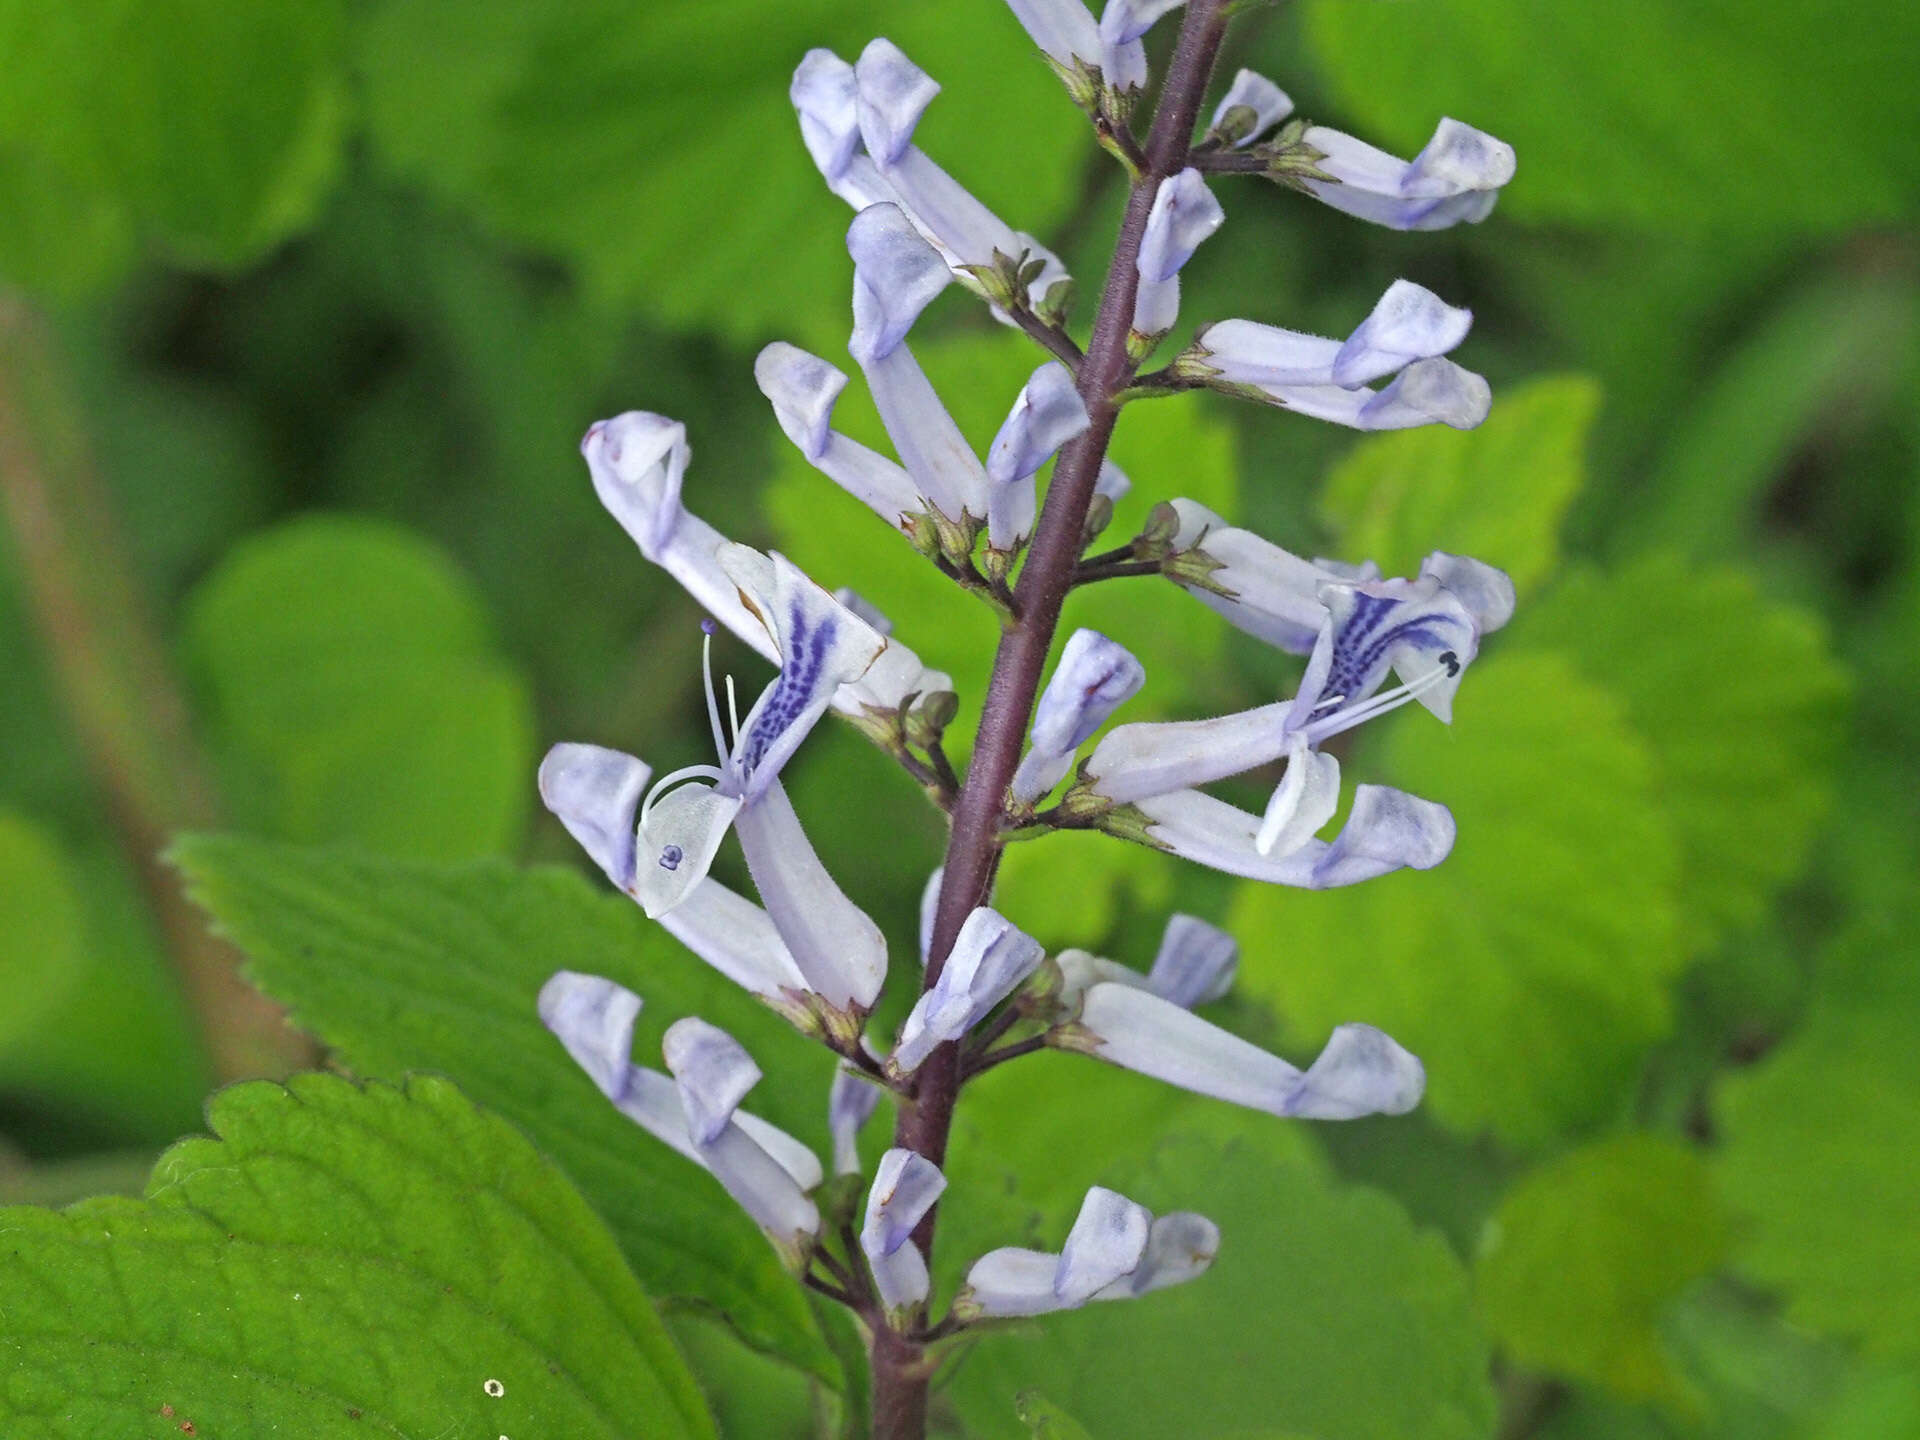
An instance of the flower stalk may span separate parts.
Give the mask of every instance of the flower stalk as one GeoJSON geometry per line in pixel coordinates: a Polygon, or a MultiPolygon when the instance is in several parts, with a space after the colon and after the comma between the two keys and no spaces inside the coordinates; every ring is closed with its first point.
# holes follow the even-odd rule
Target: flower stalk
{"type": "MultiPolygon", "coordinates": [[[[1087,517],[1125,389],[1137,366],[1127,346],[1139,284],[1138,256],[1158,187],[1186,166],[1194,129],[1227,23],[1227,0],[1190,0],[1131,192],[1084,358],[1077,367],[1076,385],[1090,420],[1086,429],[1061,450],[1014,593],[1013,613],[999,644],[968,772],[956,798],[925,976],[925,989],[934,987],[969,913],[988,902],[1001,851],[1004,798],[1013,779],[1064,600],[1077,581],[1087,517]]],[[[876,1332],[873,1353],[873,1433],[877,1440],[923,1440],[930,1368],[924,1348],[884,1327],[876,1332]]],[[[921,1067],[896,1125],[895,1144],[943,1167],[954,1108],[963,1077],[958,1043],[939,1045],[921,1067]]],[[[935,1205],[917,1223],[910,1242],[930,1258],[938,1212],[935,1205]]]]}

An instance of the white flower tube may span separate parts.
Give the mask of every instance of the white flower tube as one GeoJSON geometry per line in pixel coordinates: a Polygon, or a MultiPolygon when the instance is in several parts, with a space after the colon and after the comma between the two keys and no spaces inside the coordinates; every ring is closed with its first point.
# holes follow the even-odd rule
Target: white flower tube
{"type": "Polygon", "coordinates": [[[952,521],[958,522],[965,513],[984,520],[989,510],[989,486],[984,470],[903,341],[923,308],[948,283],[949,271],[896,205],[875,205],[857,215],[848,232],[848,248],[855,261],[855,326],[849,349],[861,367],[889,435],[918,492],[952,521]]]}
{"type": "Polygon", "coordinates": [[[810,990],[846,1017],[858,1017],[871,1008],[886,978],[886,943],[878,926],[839,889],[811,846],[783,789],[776,781],[736,818],[736,828],[757,890],[810,990]]]}
{"type": "Polygon", "coordinates": [[[1360,1024],[1337,1027],[1321,1055],[1305,1072],[1159,996],[1127,984],[1097,983],[1085,991],[1077,1020],[1052,1032],[1049,1042],[1214,1098],[1280,1116],[1334,1120],[1407,1112],[1418,1103],[1424,1088],[1424,1070],[1417,1059],[1377,1029],[1360,1024]]]}
{"type": "Polygon", "coordinates": [[[1310,889],[1327,889],[1357,883],[1403,868],[1430,869],[1446,858],[1455,839],[1455,825],[1447,807],[1382,786],[1359,785],[1347,823],[1333,843],[1310,838],[1288,853],[1262,852],[1257,845],[1263,819],[1196,790],[1176,791],[1137,803],[1147,820],[1149,841],[1197,863],[1250,879],[1310,889]]]}

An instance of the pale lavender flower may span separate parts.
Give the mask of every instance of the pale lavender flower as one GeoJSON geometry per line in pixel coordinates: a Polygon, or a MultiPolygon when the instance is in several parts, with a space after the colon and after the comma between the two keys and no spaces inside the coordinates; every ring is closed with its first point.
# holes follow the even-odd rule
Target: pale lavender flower
{"type": "Polygon", "coordinates": [[[1424,1071],[1418,1060],[1383,1033],[1365,1024],[1337,1027],[1317,1060],[1304,1071],[1157,995],[1133,985],[1103,982],[1090,985],[1080,998],[1078,1015],[1050,1032],[1049,1042],[1214,1098],[1284,1117],[1338,1120],[1373,1114],[1402,1114],[1417,1105],[1424,1088],[1424,1071]]]}
{"type": "Polygon", "coordinates": [[[860,1240],[880,1301],[890,1316],[897,1316],[925,1302],[929,1288],[929,1277],[924,1258],[911,1240],[912,1232],[947,1187],[946,1177],[932,1162],[912,1150],[893,1148],[882,1157],[870,1190],[860,1240]]]}
{"type": "Polygon", "coordinates": [[[798,1264],[818,1230],[819,1213],[805,1193],[820,1185],[825,1175],[813,1151],[783,1131],[736,1107],[747,1089],[739,1059],[709,1041],[703,1021],[682,1021],[668,1031],[668,1062],[685,1070],[674,1078],[631,1062],[633,1025],[642,1007],[640,997],[611,980],[561,970],[543,985],[538,1002],[540,1018],[608,1099],[626,1116],[676,1151],[714,1174],[761,1226],[789,1264],[798,1264]]]}
{"type": "Polygon", "coordinates": [[[688,1016],[668,1028],[663,1043],[664,1058],[678,1092],[689,1135],[700,1160],[767,1235],[788,1265],[798,1271],[820,1229],[820,1212],[803,1187],[770,1151],[736,1121],[737,1104],[760,1077],[758,1068],[732,1038],[702,1020],[688,1016]]]}
{"type": "Polygon", "coordinates": [[[1019,803],[1030,804],[1051,790],[1070,770],[1076,750],[1108,719],[1116,708],[1139,691],[1146,679],[1143,666],[1126,648],[1093,630],[1081,628],[1071,636],[1037,705],[1030,733],[1031,746],[1010,784],[1010,794],[1019,803]]]}
{"type": "Polygon", "coordinates": [[[1477,427],[1489,413],[1490,391],[1482,377],[1440,358],[1462,343],[1471,325],[1471,312],[1448,305],[1423,287],[1402,279],[1388,289],[1366,319],[1344,342],[1242,319],[1225,320],[1205,327],[1170,368],[1188,380],[1366,431],[1406,428],[1439,422],[1461,429],[1477,427]],[[1366,382],[1397,375],[1382,391],[1368,388],[1366,382]]]}
{"type": "Polygon", "coordinates": [[[1009,1247],[989,1252],[974,1263],[954,1304],[955,1314],[966,1319],[1027,1316],[1074,1308],[1090,1300],[1128,1299],[1197,1277],[1208,1268],[1218,1250],[1219,1232],[1211,1222],[1192,1212],[1177,1212],[1155,1219],[1147,1210],[1115,1192],[1098,1187],[1091,1190],[1060,1254],[1009,1247]]]}
{"type": "MultiPolygon", "coordinates": [[[[1457,832],[1450,812],[1443,806],[1383,786],[1359,785],[1346,824],[1332,843],[1307,837],[1285,851],[1277,844],[1259,848],[1263,819],[1197,790],[1177,790],[1135,803],[1146,823],[1147,842],[1209,867],[1250,879],[1308,889],[1327,889],[1358,883],[1403,868],[1429,869],[1446,859],[1457,832]]],[[[1316,807],[1297,823],[1302,830],[1312,818],[1326,823],[1316,807]]]]}
{"type": "Polygon", "coordinates": [[[783,765],[846,684],[860,679],[884,648],[885,641],[783,557],[764,555],[745,546],[725,545],[719,555],[720,568],[739,593],[741,603],[764,627],[778,656],[789,657],[727,745],[710,676],[707,681],[709,717],[720,765],[687,766],[656,781],[638,815],[638,852],[631,890],[651,918],[663,916],[704,878],[722,839],[739,812],[768,792],[783,765]]]}
{"type": "Polygon", "coordinates": [[[1037,368],[1022,389],[1010,413],[989,448],[986,470],[991,487],[988,513],[990,546],[1007,553],[1025,543],[1032,533],[1037,507],[1035,474],[1062,446],[1088,428],[1089,416],[1070,372],[1060,362],[1049,362],[1037,368]]]}
{"type": "Polygon", "coordinates": [[[1322,154],[1315,167],[1332,180],[1305,178],[1300,183],[1316,198],[1342,212],[1398,230],[1438,230],[1461,222],[1478,223],[1491,213],[1500,189],[1514,177],[1516,156],[1510,145],[1449,117],[1440,122],[1431,140],[1410,163],[1343,133],[1323,127],[1309,127],[1302,136],[1303,143],[1322,154]]]}
{"type": "Polygon", "coordinates": [[[947,284],[948,271],[895,205],[875,205],[856,216],[847,233],[848,249],[855,262],[854,330],[849,349],[861,367],[888,434],[919,493],[948,520],[959,524],[966,515],[985,520],[989,506],[989,487],[986,473],[903,340],[923,307],[947,284]]]}
{"type": "Polygon", "coordinates": [[[1200,244],[1224,223],[1224,213],[1198,170],[1190,167],[1162,181],[1152,204],[1136,263],[1140,275],[1129,341],[1136,353],[1145,354],[1160,337],[1172,329],[1179,315],[1179,272],[1200,244]]]}
{"type": "Polygon", "coordinates": [[[1017,260],[1024,254],[1042,262],[1029,287],[1030,304],[1042,304],[1051,286],[1069,277],[1057,257],[1030,236],[1007,225],[910,141],[922,113],[939,88],[888,40],[875,40],[864,51],[856,67],[824,48],[810,51],[795,72],[790,92],[808,151],[832,191],[858,211],[879,203],[896,204],[960,282],[981,292],[975,268],[992,268],[996,254],[1017,260]]]}
{"type": "MultiPolygon", "coordinates": [[[[562,744],[551,747],[539,770],[541,799],[620,890],[633,894],[636,857],[637,808],[651,770],[634,756],[592,745],[562,744]]],[[[666,929],[717,971],[784,1013],[790,1013],[793,1000],[808,988],[771,919],[762,909],[708,876],[690,888],[679,904],[658,918],[666,929]]]]}
{"type": "Polygon", "coordinates": [[[961,1038],[1035,971],[1045,956],[1041,946],[990,907],[975,908],[964,922],[935,984],[922,993],[901,1028],[886,1066],[892,1074],[907,1075],[916,1070],[938,1045],[961,1038]]]}

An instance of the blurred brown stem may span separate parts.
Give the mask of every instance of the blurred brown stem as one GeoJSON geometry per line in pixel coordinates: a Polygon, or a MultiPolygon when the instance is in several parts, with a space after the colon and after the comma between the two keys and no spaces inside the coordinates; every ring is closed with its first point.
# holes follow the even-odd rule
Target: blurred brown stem
{"type": "Polygon", "coordinates": [[[0,293],[0,500],[23,588],[62,701],[123,848],[139,877],[220,1081],[285,1073],[316,1060],[316,1049],[286,1024],[282,1013],[240,977],[237,952],[211,934],[159,855],[174,833],[216,824],[216,795],[193,737],[183,696],[153,626],[106,496],[93,469],[87,437],[43,319],[20,298],[0,293]]]}

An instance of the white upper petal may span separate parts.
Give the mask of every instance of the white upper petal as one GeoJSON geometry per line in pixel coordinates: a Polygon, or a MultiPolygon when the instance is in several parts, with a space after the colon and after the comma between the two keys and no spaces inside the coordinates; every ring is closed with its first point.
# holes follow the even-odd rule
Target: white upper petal
{"type": "Polygon", "coordinates": [[[854,311],[856,324],[849,349],[863,363],[884,358],[902,342],[919,316],[952,278],[946,262],[922,236],[898,204],[875,204],[856,215],[847,232],[847,247],[855,263],[854,311]]]}
{"type": "Polygon", "coordinates": [[[669,1026],[663,1038],[663,1058],[679,1089],[690,1132],[698,1144],[710,1143],[731,1120],[740,1103],[762,1077],[762,1072],[738,1040],[698,1017],[686,1017],[669,1026]]]}
{"type": "Polygon", "coordinates": [[[681,515],[681,485],[691,455],[682,423],[652,412],[631,411],[590,426],[580,445],[599,499],[628,532],[645,555],[655,561],[671,539],[681,515]]]}
{"type": "Polygon", "coordinates": [[[910,143],[922,113],[942,88],[888,39],[878,38],[869,43],[856,64],[859,127],[868,152],[883,168],[892,165],[910,143]]]}
{"type": "Polygon", "coordinates": [[[635,866],[636,813],[652,770],[636,757],[600,746],[567,743],[551,747],[538,771],[538,788],[543,802],[616,885],[624,889],[631,882],[635,866]]]}

